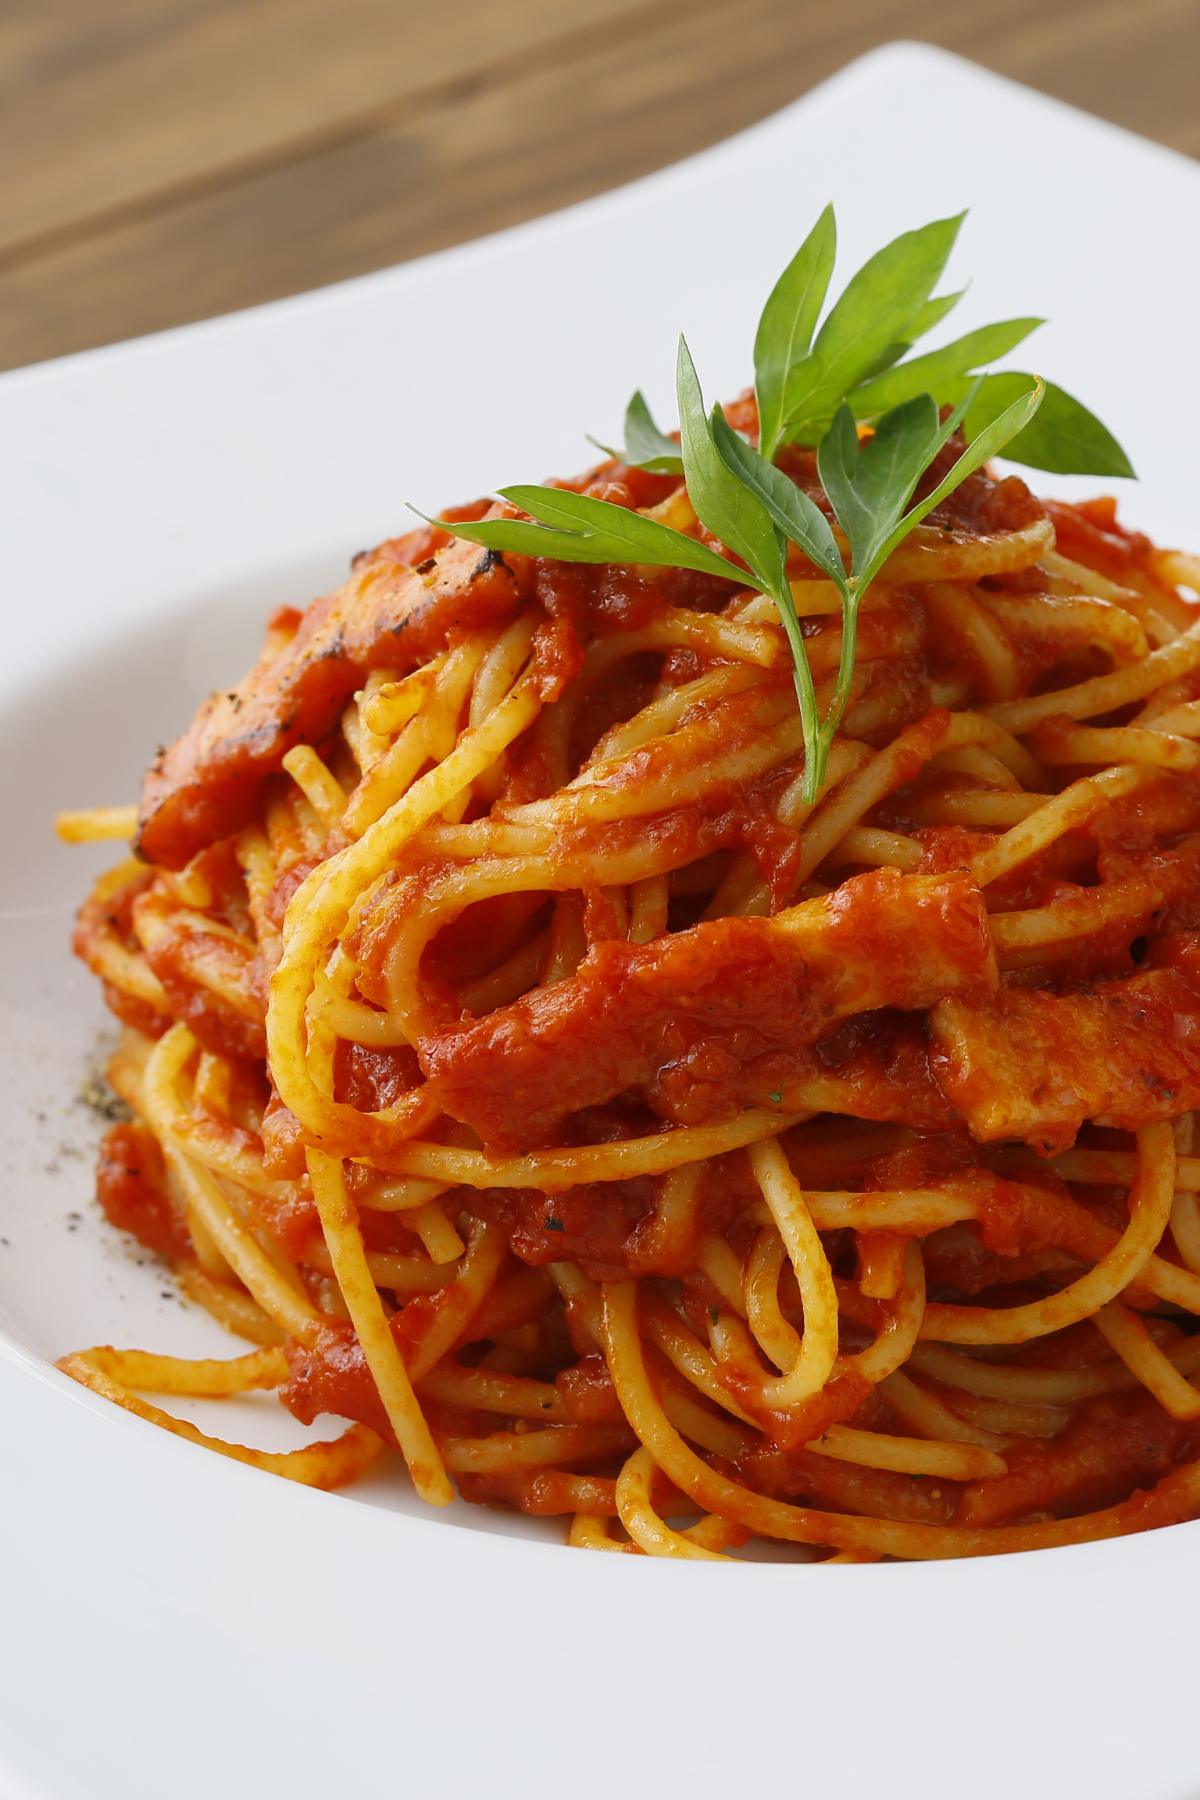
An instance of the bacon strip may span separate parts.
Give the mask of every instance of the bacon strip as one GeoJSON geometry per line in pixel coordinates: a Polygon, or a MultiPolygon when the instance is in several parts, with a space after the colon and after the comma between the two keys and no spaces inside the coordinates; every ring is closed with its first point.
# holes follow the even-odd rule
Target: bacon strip
{"type": "Polygon", "coordinates": [[[313,602],[283,650],[270,638],[262,656],[235,690],[210,695],[183,736],[161,754],[143,779],[137,851],[147,861],[177,870],[209,843],[236,832],[251,818],[262,781],[280,767],[284,754],[297,743],[320,741],[334,725],[341,707],[369,669],[380,665],[405,673],[443,646],[451,627],[464,630],[497,623],[515,610],[522,597],[522,579],[502,556],[457,539],[414,567],[399,555],[414,542],[410,537],[386,545],[359,562],[351,579],[333,593],[313,602]]]}
{"type": "Polygon", "coordinates": [[[1068,1147],[1085,1119],[1132,1130],[1149,1121],[1173,1118],[1200,1104],[1200,991],[1178,969],[1153,969],[1124,980],[1097,984],[1090,992],[1061,996],[1032,990],[1008,989],[982,1005],[963,997],[947,996],[929,1015],[935,1078],[979,1142],[1015,1138],[1049,1155],[1068,1147]]]}
{"type": "Polygon", "coordinates": [[[417,1050],[445,1108],[497,1149],[523,1148],[548,1140],[571,1113],[632,1091],[641,1095],[661,1116],[694,1120],[729,1115],[743,1102],[743,1071],[767,1054],[805,1049],[844,1018],[880,1008],[921,1009],[950,993],[981,999],[995,990],[997,975],[986,914],[976,884],[964,872],[914,877],[885,869],[851,879],[825,898],[794,907],[774,917],[717,920],[640,945],[608,942],[594,946],[574,977],[534,992],[478,1022],[424,1039],[417,1050]]]}

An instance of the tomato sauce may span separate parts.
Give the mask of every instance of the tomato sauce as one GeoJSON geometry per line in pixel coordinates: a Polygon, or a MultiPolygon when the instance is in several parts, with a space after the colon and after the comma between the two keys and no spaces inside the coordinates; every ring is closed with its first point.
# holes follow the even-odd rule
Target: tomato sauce
{"type": "Polygon", "coordinates": [[[843,1016],[881,1006],[920,1007],[947,992],[986,993],[995,983],[989,936],[977,888],[964,876],[931,877],[926,887],[883,870],[846,881],[827,901],[776,920],[724,918],[642,945],[594,945],[576,977],[538,991],[474,1024],[421,1041],[422,1063],[447,1110],[479,1131],[486,1143],[503,1149],[547,1141],[571,1112],[636,1089],[659,1115],[689,1124],[730,1115],[736,1108],[743,1067],[791,1046],[806,1048],[843,1016]]]}
{"type": "Polygon", "coordinates": [[[1042,1444],[1016,1443],[1006,1454],[1009,1474],[966,1485],[954,1521],[959,1524],[986,1527],[1048,1512],[1059,1518],[1102,1508],[1122,1499],[1133,1489],[1149,1487],[1179,1463],[1200,1454],[1200,1424],[1171,1419],[1150,1395],[1144,1392],[1113,1396],[1084,1403],[1082,1414],[1056,1438],[1042,1444]]]}
{"type": "Polygon", "coordinates": [[[736,1464],[736,1476],[758,1491],[780,1498],[846,1512],[922,1524],[947,1524],[953,1518],[960,1485],[942,1478],[915,1476],[868,1468],[821,1456],[801,1448],[783,1449],[755,1448],[736,1464]]]}
{"type": "Polygon", "coordinates": [[[177,1209],[168,1192],[162,1154],[154,1135],[141,1124],[121,1122],[111,1127],[102,1138],[97,1168],[97,1198],[109,1222],[134,1236],[148,1250],[173,1262],[192,1260],[192,1250],[186,1217],[177,1209]]]}

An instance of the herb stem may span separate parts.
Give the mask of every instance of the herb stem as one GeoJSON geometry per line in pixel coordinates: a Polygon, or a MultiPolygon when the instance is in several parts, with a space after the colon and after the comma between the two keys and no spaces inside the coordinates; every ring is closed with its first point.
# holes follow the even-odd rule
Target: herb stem
{"type": "Polygon", "coordinates": [[[855,669],[857,649],[857,627],[859,607],[865,588],[860,589],[857,576],[849,575],[842,604],[843,635],[834,693],[822,729],[826,749],[839,728],[848,703],[855,669]]]}
{"type": "Polygon", "coordinates": [[[770,595],[775,603],[789,641],[793,663],[793,679],[801,714],[805,747],[805,765],[802,792],[805,803],[812,805],[824,779],[828,750],[822,727],[813,678],[802,630],[786,578],[770,595]]]}

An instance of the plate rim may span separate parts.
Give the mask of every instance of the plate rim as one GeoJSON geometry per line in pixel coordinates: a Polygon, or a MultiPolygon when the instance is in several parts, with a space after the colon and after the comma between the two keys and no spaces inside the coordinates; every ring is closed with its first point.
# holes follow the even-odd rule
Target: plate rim
{"type": "MultiPolygon", "coordinates": [[[[94,1491],[115,1514],[125,1496],[120,1472],[142,1470],[150,1488],[178,1486],[188,1513],[217,1523],[235,1561],[240,1520],[260,1519],[276,1530],[278,1539],[304,1536],[319,1507],[340,1499],[265,1478],[255,1470],[226,1462],[121,1413],[45,1364],[0,1329],[0,1414],[30,1426],[35,1438],[44,1419],[47,1396],[55,1396],[54,1444],[41,1447],[41,1461],[25,1487],[0,1492],[0,1520],[10,1519],[24,1532],[36,1518],[39,1497],[62,1504],[62,1488],[51,1496],[46,1485],[69,1481],[77,1445],[82,1463],[98,1434],[123,1446],[118,1468],[96,1470],[94,1491]]],[[[876,47],[791,104],[720,143],[622,186],[512,227],[399,265],[203,320],[4,372],[0,379],[3,390],[85,377],[95,368],[120,368],[122,360],[150,353],[170,355],[253,323],[264,325],[283,312],[313,306],[339,307],[345,297],[410,270],[417,280],[428,269],[485,260],[497,244],[554,232],[566,220],[611,206],[675,173],[719,158],[784,117],[861,82],[913,72],[964,75],[1033,99],[1042,107],[1097,125],[1200,176],[1200,167],[1188,157],[977,66],[951,52],[907,39],[876,47]]],[[[425,1536],[413,1540],[426,1574],[485,1582],[489,1592],[522,1590],[532,1560],[562,1554],[563,1546],[441,1528],[438,1521],[361,1507],[348,1512],[355,1536],[381,1543],[387,1534],[419,1527],[425,1536]],[[517,1546],[498,1557],[497,1544],[517,1546]]],[[[923,1597],[932,1609],[944,1607],[947,1585],[953,1579],[952,1611],[968,1589],[985,1614],[1002,1605],[1014,1558],[1005,1556],[949,1565],[901,1565],[837,1570],[851,1617],[870,1617],[883,1580],[888,1596],[923,1597]]],[[[1169,1563],[1180,1559],[1165,1546],[1190,1542],[1200,1554],[1199,1521],[1146,1536],[1037,1554],[1037,1566],[1064,1572],[1055,1585],[1078,1599],[1090,1579],[1086,1567],[1103,1558],[1102,1585],[1108,1590],[1144,1594],[1147,1569],[1170,1575],[1169,1563]]],[[[620,1600],[657,1582],[669,1584],[672,1603],[685,1607],[709,1587],[712,1571],[684,1588],[694,1571],[626,1558],[572,1558],[573,1582],[592,1605],[602,1606],[613,1591],[620,1600]]],[[[64,1800],[65,1791],[47,1787],[13,1747],[0,1744],[0,1781],[21,1800],[64,1800]]],[[[719,1577],[758,1607],[767,1581],[794,1580],[777,1565],[743,1564],[719,1577]]],[[[0,1685],[0,1725],[12,1724],[10,1698],[17,1679],[12,1670],[0,1685]]],[[[120,1587],[98,1579],[91,1604],[120,1593],[120,1587]]],[[[82,1572],[87,1564],[77,1556],[68,1566],[82,1572]]],[[[544,1790],[525,1787],[526,1800],[544,1790]]],[[[0,681],[0,704],[9,699],[0,681]]],[[[1179,1765],[1180,1780],[1192,1774],[1179,1765]]],[[[332,1536],[346,1538],[334,1525],[332,1536]]]]}

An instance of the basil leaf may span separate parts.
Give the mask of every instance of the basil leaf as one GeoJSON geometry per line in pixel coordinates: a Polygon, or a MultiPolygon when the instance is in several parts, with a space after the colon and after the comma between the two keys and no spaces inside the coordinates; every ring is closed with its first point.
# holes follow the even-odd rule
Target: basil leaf
{"type": "Polygon", "coordinates": [[[677,364],[677,389],[685,479],[689,498],[698,518],[732,551],[741,557],[770,592],[783,580],[784,551],[776,530],[758,498],[727,468],[716,449],[695,368],[685,340],[680,337],[677,364]]]}
{"type": "Polygon", "coordinates": [[[860,560],[858,549],[869,531],[869,518],[855,491],[855,480],[860,452],[860,445],[853,416],[845,405],[839,408],[819,446],[817,459],[819,478],[850,545],[852,566],[860,560]]]}
{"type": "Polygon", "coordinates": [[[590,436],[588,440],[610,457],[630,467],[637,467],[649,472],[680,474],[683,468],[679,444],[658,429],[641,390],[636,390],[628,404],[624,421],[624,448],[613,448],[590,436]]]}
{"type": "Polygon", "coordinates": [[[958,303],[966,292],[965,287],[950,294],[931,298],[919,309],[908,329],[910,345],[936,327],[958,303]]]}
{"type": "Polygon", "coordinates": [[[514,486],[500,490],[503,497],[530,514],[533,520],[429,521],[452,535],[495,550],[590,564],[642,564],[693,569],[746,586],[745,573],[702,543],[629,509],[570,491],[536,486],[514,486]]]}
{"type": "Polygon", "coordinates": [[[1035,416],[1043,401],[1045,385],[1039,378],[1025,377],[1033,385],[984,423],[948,472],[932,491],[908,511],[878,548],[869,569],[863,571],[863,586],[873,576],[903,539],[972,473],[1010,444],[1035,416]]]}
{"type": "Polygon", "coordinates": [[[678,443],[659,430],[641,390],[636,390],[627,407],[624,427],[626,448],[633,455],[635,465],[645,468],[660,467],[676,473],[682,473],[682,458],[678,443]]]}
{"type": "MultiPolygon", "coordinates": [[[[803,634],[786,577],[786,540],[758,493],[721,457],[686,341],[680,337],[677,367],[677,391],[686,484],[695,513],[728,547],[744,557],[752,572],[754,584],[775,601],[792,653],[794,685],[801,714],[805,749],[805,791],[813,798],[823,776],[827,756],[803,634]]],[[[737,437],[721,415],[727,445],[737,437]]]]}
{"type": "Polygon", "coordinates": [[[978,384],[973,384],[970,394],[941,425],[931,395],[919,395],[884,416],[872,436],[860,442],[849,407],[842,405],[818,451],[818,469],[852,551],[852,576],[843,593],[843,638],[835,689],[821,734],[826,750],[840,724],[849,700],[856,657],[858,612],[865,593],[891,547],[912,527],[899,520],[922,474],[959,425],[978,384]]]}
{"type": "Polygon", "coordinates": [[[890,345],[887,349],[864,374],[863,381],[871,380],[889,370],[913,348],[912,341],[900,341],[890,345]]]}
{"type": "Polygon", "coordinates": [[[759,417],[759,439],[764,457],[772,458],[782,433],[786,381],[795,364],[808,352],[832,276],[836,252],[836,222],[832,205],[827,205],[813,228],[776,283],[762,310],[754,343],[755,390],[759,417]]]}
{"type": "Polygon", "coordinates": [[[927,302],[918,312],[907,328],[904,339],[889,346],[864,375],[863,380],[869,380],[891,368],[912,349],[915,342],[941,321],[963,296],[965,289],[948,295],[938,297],[927,302]]]}
{"type": "Polygon", "coordinates": [[[713,409],[711,427],[717,451],[727,468],[757,497],[777,527],[809,556],[810,560],[844,591],[846,575],[842,557],[831,527],[824,513],[785,473],[766,460],[730,428],[719,405],[713,409]]]}
{"type": "Polygon", "coordinates": [[[941,436],[936,405],[928,394],[920,394],[884,416],[871,437],[860,443],[850,408],[843,404],[818,450],[818,467],[823,485],[851,547],[853,572],[861,589],[862,576],[897,523],[919,479],[937,451],[941,436]]]}
{"type": "Polygon", "coordinates": [[[1008,354],[1044,321],[1031,317],[1007,320],[979,328],[942,347],[894,367],[856,387],[847,398],[857,418],[873,419],[919,394],[931,394],[936,400],[951,397],[948,385],[975,369],[1008,354]]]}
{"type": "MultiPolygon", "coordinates": [[[[1032,423],[1006,444],[1005,459],[1059,474],[1079,474],[1135,478],[1135,472],[1122,446],[1093,413],[1055,383],[1045,382],[1045,398],[1032,423]]],[[[1035,378],[1029,374],[1005,372],[985,377],[981,392],[965,417],[965,434],[972,440],[988,414],[1009,402],[1035,378]]]]}
{"type": "Polygon", "coordinates": [[[868,260],[852,279],[822,325],[809,356],[794,368],[785,391],[785,434],[792,439],[808,439],[815,427],[832,417],[844,395],[867,376],[890,346],[905,339],[909,326],[927,302],[944,268],[964,217],[960,215],[902,234],[868,260]]]}

